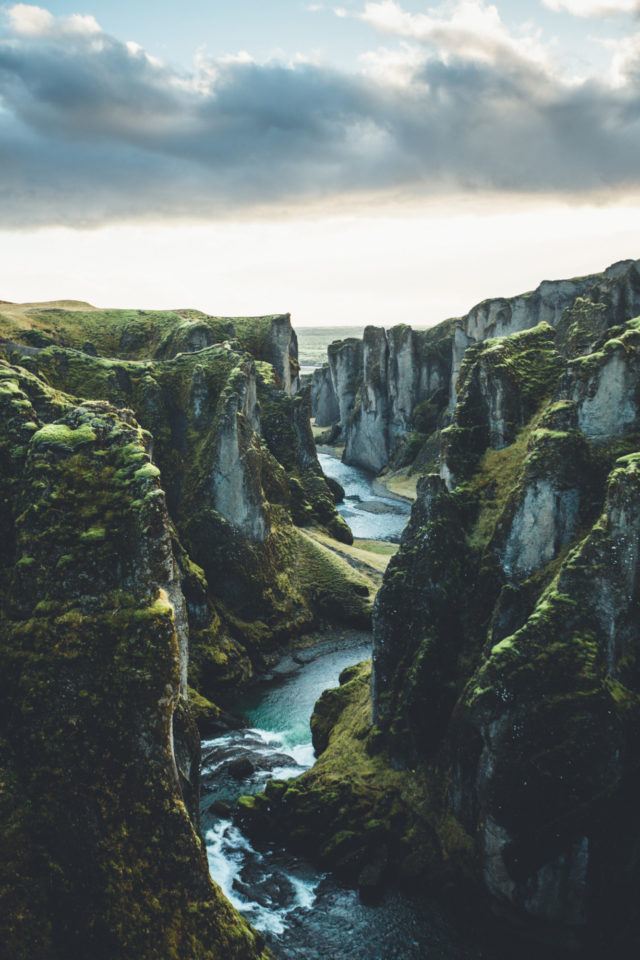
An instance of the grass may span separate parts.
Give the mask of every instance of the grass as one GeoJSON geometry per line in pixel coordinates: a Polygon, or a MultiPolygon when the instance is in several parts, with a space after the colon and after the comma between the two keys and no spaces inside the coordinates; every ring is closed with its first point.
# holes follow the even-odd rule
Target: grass
{"type": "Polygon", "coordinates": [[[404,469],[395,473],[387,475],[383,477],[379,477],[377,482],[383,486],[391,493],[404,498],[414,501],[417,497],[417,484],[421,474],[417,474],[409,475],[404,469]]]}
{"type": "Polygon", "coordinates": [[[370,582],[370,587],[376,593],[392,555],[397,551],[399,545],[385,543],[381,541],[356,540],[352,546],[340,543],[318,529],[306,529],[304,533],[321,546],[335,554],[360,573],[370,582]]]}
{"type": "Polygon", "coordinates": [[[296,571],[300,590],[305,596],[309,597],[321,615],[357,626],[369,626],[373,600],[378,586],[371,577],[354,568],[340,552],[345,548],[318,531],[311,532],[298,529],[299,549],[298,562],[296,571]]]}
{"type": "Polygon", "coordinates": [[[490,540],[497,522],[518,479],[525,459],[528,442],[535,423],[531,422],[520,431],[515,441],[507,447],[499,450],[490,449],[485,452],[475,473],[468,485],[469,492],[478,496],[480,501],[480,510],[469,539],[470,545],[476,549],[483,549],[490,540]]]}
{"type": "Polygon", "coordinates": [[[399,550],[399,544],[378,540],[356,539],[353,545],[361,550],[391,558],[399,550]]]}

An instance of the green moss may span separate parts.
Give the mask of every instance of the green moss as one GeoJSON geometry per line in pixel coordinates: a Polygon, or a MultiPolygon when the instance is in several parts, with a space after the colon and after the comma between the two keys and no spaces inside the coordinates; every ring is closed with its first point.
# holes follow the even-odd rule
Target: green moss
{"type": "Polygon", "coordinates": [[[159,468],[153,463],[149,462],[137,470],[134,475],[136,479],[154,479],[159,477],[161,472],[159,468]]]}
{"type": "Polygon", "coordinates": [[[242,801],[239,815],[250,831],[286,837],[295,848],[316,859],[350,882],[364,887],[377,886],[391,877],[400,882],[442,882],[450,863],[458,865],[468,855],[469,841],[461,827],[443,816],[441,801],[428,788],[422,774],[395,768],[385,753],[376,749],[377,734],[371,720],[370,663],[348,670],[337,690],[327,691],[316,706],[312,722],[317,735],[322,728],[322,753],[313,768],[301,777],[248,802],[242,801]]]}
{"type": "MultiPolygon", "coordinates": [[[[173,575],[170,524],[163,499],[137,496],[151,481],[134,477],[139,459],[130,455],[136,443],[144,454],[140,430],[130,417],[104,404],[71,409],[45,442],[30,444],[0,475],[7,515],[0,513],[21,563],[5,557],[0,588],[7,589],[7,558],[11,600],[0,623],[0,694],[4,712],[0,743],[0,894],[3,904],[0,933],[5,950],[15,960],[78,956],[109,960],[115,956],[132,960],[173,960],[193,954],[208,960],[246,960],[263,956],[263,943],[225,900],[210,880],[203,848],[187,811],[189,797],[180,760],[189,719],[180,697],[179,637],[164,586],[173,575]],[[121,470],[128,460],[132,495],[123,497],[121,470]]],[[[42,411],[56,407],[45,388],[24,377],[42,411]]],[[[13,429],[5,418],[0,423],[0,445],[4,446],[13,429]]]]}
{"type": "Polygon", "coordinates": [[[85,541],[96,542],[106,540],[106,528],[99,526],[94,526],[81,534],[81,539],[85,541]]]}
{"type": "Polygon", "coordinates": [[[298,588],[309,600],[320,615],[330,620],[349,623],[358,626],[366,626],[370,623],[371,609],[375,588],[374,584],[335,553],[300,531],[297,537],[296,566],[293,572],[298,588]]]}
{"type": "Polygon", "coordinates": [[[483,456],[473,477],[466,486],[461,488],[460,493],[462,497],[468,494],[478,505],[477,517],[469,535],[469,543],[475,550],[482,550],[487,546],[494,532],[496,524],[517,484],[523,467],[523,463],[532,433],[532,423],[519,432],[514,442],[505,448],[498,450],[488,449],[483,456]]]}
{"type": "Polygon", "coordinates": [[[555,346],[553,329],[543,322],[534,328],[502,338],[487,340],[468,348],[463,359],[458,387],[458,400],[453,424],[442,432],[442,457],[455,481],[464,482],[472,477],[486,448],[498,449],[513,444],[522,428],[526,426],[556,385],[563,368],[563,362],[555,346]],[[490,404],[492,392],[500,396],[500,411],[497,420],[490,404]]]}
{"type": "Polygon", "coordinates": [[[92,426],[88,423],[82,424],[79,428],[74,428],[65,424],[55,423],[45,425],[34,434],[32,442],[39,445],[44,444],[72,448],[96,440],[96,435],[92,426]]]}

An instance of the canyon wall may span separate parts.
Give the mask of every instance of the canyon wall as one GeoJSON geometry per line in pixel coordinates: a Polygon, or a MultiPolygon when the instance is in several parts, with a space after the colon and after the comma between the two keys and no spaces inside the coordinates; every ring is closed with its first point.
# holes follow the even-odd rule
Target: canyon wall
{"type": "Polygon", "coordinates": [[[318,426],[339,426],[339,439],[345,444],[344,461],[377,472],[389,465],[404,465],[417,457],[433,431],[452,421],[457,401],[458,383],[467,349],[488,339],[504,337],[545,323],[558,332],[558,341],[565,355],[585,354],[607,327],[629,320],[640,313],[640,262],[628,260],[613,265],[602,273],[570,280],[544,281],[535,291],[514,297],[490,299],[477,305],[465,316],[448,320],[424,332],[402,325],[387,329],[366,327],[362,341],[339,341],[329,346],[328,363],[313,374],[312,411],[318,426]]]}
{"type": "Polygon", "coordinates": [[[129,960],[266,960],[262,938],[245,923],[211,880],[198,824],[199,732],[224,729],[224,706],[243,682],[272,662],[284,643],[326,617],[360,625],[370,623],[371,600],[364,579],[299,528],[311,525],[344,541],[352,539],[318,463],[310,427],[308,391],[298,391],[295,340],[288,317],[226,322],[217,343],[207,342],[215,319],[128,311],[105,312],[71,307],[0,309],[0,536],[1,812],[0,929],[4,951],[14,960],[67,960],[71,957],[129,960]],[[327,582],[338,591],[334,602],[327,602],[327,582]]]}
{"type": "Polygon", "coordinates": [[[2,731],[0,738],[2,832],[0,864],[0,929],[4,955],[15,960],[182,958],[253,960],[265,956],[261,940],[237,914],[210,879],[204,846],[198,835],[199,740],[188,702],[188,614],[165,496],[150,456],[150,438],[130,413],[103,402],[77,403],[21,368],[0,362],[1,451],[0,648],[2,731]]]}
{"type": "MultiPolygon", "coordinates": [[[[317,766],[291,785],[270,784],[267,794],[242,810],[249,829],[290,834],[296,847],[335,870],[370,897],[390,882],[436,890],[448,887],[483,916],[496,915],[500,928],[582,956],[633,956],[639,947],[640,841],[635,812],[640,801],[640,630],[640,319],[627,316],[639,308],[637,264],[629,262],[604,271],[585,294],[585,281],[541,287],[538,294],[508,302],[510,320],[486,304],[473,321],[477,342],[468,344],[459,367],[452,421],[440,432],[439,472],[420,478],[410,521],[397,554],[391,560],[375,604],[372,676],[366,666],[344,672],[339,689],[323,694],[312,720],[317,766]],[[492,317],[501,336],[484,339],[477,316],[492,317]]],[[[364,337],[379,358],[383,335],[364,337]]],[[[368,362],[368,382],[381,371],[368,362]]]]}
{"type": "MultiPolygon", "coordinates": [[[[94,355],[98,352],[56,345],[34,347],[17,342],[18,330],[2,342],[5,355],[73,396],[107,400],[119,408],[132,409],[142,426],[151,434],[154,461],[160,470],[170,512],[186,554],[204,578],[206,601],[194,600],[194,664],[201,663],[201,675],[193,680],[209,696],[222,685],[230,686],[261,668],[278,643],[299,630],[310,628],[318,614],[312,598],[313,589],[296,563],[296,528],[315,524],[344,542],[352,541],[351,531],[336,510],[334,497],[318,462],[308,417],[308,391],[298,391],[295,376],[286,383],[276,366],[243,350],[238,338],[207,347],[197,338],[194,352],[179,351],[169,359],[124,359],[94,355]]],[[[233,322],[235,331],[264,358],[275,341],[290,373],[297,368],[297,358],[290,359],[296,343],[287,317],[233,322]]],[[[79,342],[90,332],[103,350],[113,341],[122,354],[122,343],[140,354],[142,347],[132,336],[129,315],[112,320],[111,342],[107,338],[109,323],[98,338],[92,325],[75,336],[79,342]]],[[[336,607],[336,616],[363,621],[367,602],[354,600],[353,608],[336,607]]],[[[202,322],[177,319],[161,343],[202,322]]],[[[147,315],[142,320],[154,353],[175,353],[155,346],[158,335],[148,331],[147,315]]],[[[62,330],[82,328],[83,320],[74,315],[59,324],[62,330]]],[[[190,581],[198,599],[202,592],[195,575],[190,581]]],[[[20,334],[24,341],[33,339],[29,328],[20,334]]]]}

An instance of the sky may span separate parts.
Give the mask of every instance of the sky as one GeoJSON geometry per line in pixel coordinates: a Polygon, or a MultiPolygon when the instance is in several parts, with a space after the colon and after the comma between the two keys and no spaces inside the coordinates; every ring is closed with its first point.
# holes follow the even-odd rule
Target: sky
{"type": "Polygon", "coordinates": [[[439,3],[399,0],[312,2],[301,0],[63,0],[46,4],[0,4],[0,300],[84,299],[102,306],[151,308],[194,307],[225,316],[290,311],[296,325],[431,323],[466,311],[481,298],[518,293],[548,279],[594,272],[619,259],[640,256],[640,0],[449,0],[439,3]]]}

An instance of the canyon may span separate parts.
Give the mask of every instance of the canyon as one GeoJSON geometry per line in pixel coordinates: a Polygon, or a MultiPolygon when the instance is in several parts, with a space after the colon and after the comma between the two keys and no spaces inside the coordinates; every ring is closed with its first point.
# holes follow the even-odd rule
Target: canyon
{"type": "MultiPolygon", "coordinates": [[[[543,944],[562,955],[632,955],[640,943],[636,906],[640,887],[640,838],[635,823],[640,781],[639,547],[640,537],[640,262],[629,260],[586,278],[544,282],[530,294],[487,301],[428,330],[374,328],[329,345],[326,364],[301,378],[297,339],[288,315],[225,319],[193,311],[102,311],[84,303],[0,304],[0,675],[2,684],[0,930],[11,960],[66,960],[70,957],[264,960],[279,949],[225,898],[208,866],[200,813],[200,741],[228,743],[242,727],[242,698],[317,635],[372,631],[372,662],[340,664],[339,682],[319,696],[309,726],[315,758],[301,776],[268,775],[225,809],[225,818],[254,843],[286,847],[375,905],[389,891],[447,897],[482,917],[488,934],[511,945],[543,944]],[[374,503],[375,475],[413,477],[415,500],[374,503]]],[[[462,945],[446,956],[472,956],[462,945]]]]}

